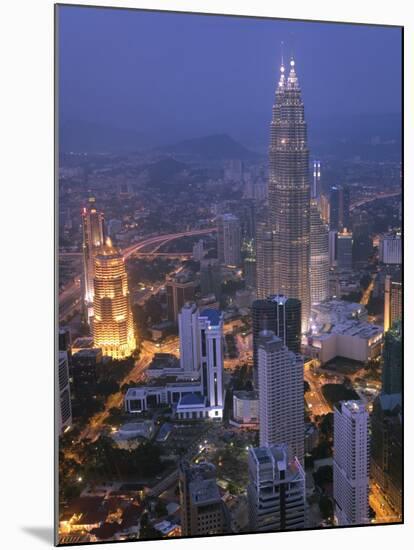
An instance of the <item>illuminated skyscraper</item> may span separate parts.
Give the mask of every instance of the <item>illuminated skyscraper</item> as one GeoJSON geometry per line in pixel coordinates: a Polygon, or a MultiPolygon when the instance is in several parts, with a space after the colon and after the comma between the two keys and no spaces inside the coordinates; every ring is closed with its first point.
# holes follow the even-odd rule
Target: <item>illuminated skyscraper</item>
{"type": "Polygon", "coordinates": [[[84,274],[83,282],[84,288],[84,299],[87,306],[92,306],[94,295],[94,260],[97,253],[100,252],[104,242],[103,219],[103,213],[96,208],[94,197],[89,197],[88,206],[83,208],[82,213],[83,241],[83,252],[84,274]]]}
{"type": "Polygon", "coordinates": [[[295,63],[293,58],[290,62],[290,71],[286,80],[285,69],[282,63],[280,79],[276,92],[276,99],[273,107],[269,156],[269,220],[271,227],[275,232],[276,245],[275,250],[274,272],[277,279],[276,293],[281,293],[290,298],[300,299],[302,306],[302,331],[307,329],[310,311],[310,284],[309,279],[310,257],[310,196],[309,173],[309,152],[307,146],[307,127],[304,116],[304,108],[297,76],[295,72],[295,63]]]}
{"type": "Polygon", "coordinates": [[[386,332],[390,329],[394,322],[402,319],[402,289],[401,274],[396,274],[394,275],[386,275],[385,282],[384,307],[384,332],[386,332]]]}
{"type": "Polygon", "coordinates": [[[117,359],[130,356],[136,347],[136,343],[134,334],[132,314],[130,306],[127,276],[123,257],[112,245],[109,239],[95,259],[93,335],[95,346],[102,349],[103,354],[117,359]]]}
{"type": "Polygon", "coordinates": [[[329,298],[329,257],[328,234],[328,228],[322,221],[316,200],[312,199],[311,203],[310,226],[310,280],[311,304],[319,303],[329,298]]]}

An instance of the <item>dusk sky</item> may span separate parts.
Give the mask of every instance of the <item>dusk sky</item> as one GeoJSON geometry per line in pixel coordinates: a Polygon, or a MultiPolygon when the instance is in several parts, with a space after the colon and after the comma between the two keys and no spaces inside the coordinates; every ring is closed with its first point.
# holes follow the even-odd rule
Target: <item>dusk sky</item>
{"type": "Polygon", "coordinates": [[[134,129],[152,142],[167,143],[179,139],[226,132],[248,144],[262,134],[267,136],[281,53],[281,40],[285,43],[285,60],[293,51],[305,104],[305,113],[310,124],[327,115],[389,114],[401,112],[401,32],[399,28],[195,15],[144,12],[140,11],[68,7],[61,7],[60,12],[59,31],[60,69],[60,121],[77,120],[111,125],[121,128],[134,129]]]}

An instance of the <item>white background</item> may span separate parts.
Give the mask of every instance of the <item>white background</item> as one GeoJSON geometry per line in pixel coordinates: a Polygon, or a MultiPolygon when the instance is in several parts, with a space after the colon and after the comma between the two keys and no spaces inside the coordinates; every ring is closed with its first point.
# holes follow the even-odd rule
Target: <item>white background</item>
{"type": "MultiPolygon", "coordinates": [[[[3,0],[0,9],[0,206],[1,241],[0,250],[0,318],[1,332],[0,375],[0,509],[0,547],[7,549],[44,548],[52,546],[53,499],[53,171],[53,0],[3,0]]],[[[414,304],[411,282],[413,278],[413,213],[410,205],[414,204],[413,179],[413,84],[414,20],[410,0],[356,0],[336,1],[322,0],[270,1],[258,0],[118,1],[86,1],[82,4],[112,5],[296,18],[395,24],[405,26],[405,244],[405,393],[405,468],[406,522],[404,526],[373,527],[297,533],[287,533],[145,543],[145,548],[202,548],[217,547],[238,548],[287,546],[291,548],[309,548],[328,545],[339,549],[357,547],[410,548],[414,539],[414,483],[413,436],[414,367],[409,345],[414,304]]]]}

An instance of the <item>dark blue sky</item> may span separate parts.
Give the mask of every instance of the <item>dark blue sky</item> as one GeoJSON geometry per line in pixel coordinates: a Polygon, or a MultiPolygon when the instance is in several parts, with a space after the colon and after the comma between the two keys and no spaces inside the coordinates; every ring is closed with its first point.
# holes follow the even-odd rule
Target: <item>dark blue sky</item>
{"type": "Polygon", "coordinates": [[[399,113],[401,109],[401,30],[396,28],[254,19],[87,8],[61,7],[59,21],[60,85],[60,113],[62,122],[73,119],[137,130],[150,143],[166,143],[184,138],[226,132],[250,146],[267,134],[280,58],[280,41],[285,41],[285,58],[294,52],[308,120],[315,125],[320,117],[342,114],[349,115],[399,113]]]}

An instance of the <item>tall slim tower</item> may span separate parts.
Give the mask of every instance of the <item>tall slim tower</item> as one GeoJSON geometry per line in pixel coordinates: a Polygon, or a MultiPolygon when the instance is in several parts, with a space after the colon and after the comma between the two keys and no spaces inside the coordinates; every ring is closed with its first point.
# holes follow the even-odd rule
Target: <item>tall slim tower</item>
{"type": "Polygon", "coordinates": [[[333,475],[334,511],[336,523],[340,525],[361,525],[369,522],[369,459],[370,455],[369,432],[369,416],[365,404],[361,401],[341,401],[334,407],[334,440],[333,475]]]}
{"type": "Polygon", "coordinates": [[[210,418],[222,419],[224,406],[223,379],[224,358],[223,347],[223,314],[216,309],[206,308],[200,314],[198,319],[201,373],[203,384],[204,395],[207,399],[210,408],[209,413],[210,418]]]}
{"type": "Polygon", "coordinates": [[[199,312],[197,307],[194,303],[188,302],[182,308],[178,316],[179,337],[180,347],[180,362],[182,370],[188,373],[188,372],[197,373],[200,367],[199,327],[198,319],[199,317],[199,312]]]}
{"type": "Polygon", "coordinates": [[[241,228],[239,219],[231,213],[227,213],[219,216],[217,220],[218,232],[218,256],[220,263],[227,265],[236,266],[240,265],[241,261],[241,228]]]}
{"type": "Polygon", "coordinates": [[[337,268],[341,270],[352,271],[352,262],[353,236],[351,232],[345,228],[337,234],[336,245],[336,256],[337,268]]]}
{"type": "Polygon", "coordinates": [[[272,114],[270,147],[269,154],[269,222],[276,235],[276,243],[274,271],[277,275],[277,292],[300,300],[302,305],[302,331],[307,330],[310,313],[310,284],[309,279],[310,257],[310,196],[309,173],[309,152],[307,146],[307,127],[304,116],[304,108],[297,76],[295,70],[295,61],[291,59],[289,75],[285,78],[285,68],[282,62],[281,73],[272,114]]]}
{"type": "Polygon", "coordinates": [[[310,280],[311,304],[316,304],[328,299],[329,295],[329,251],[328,228],[323,222],[319,211],[317,201],[312,198],[310,209],[310,233],[311,237],[310,242],[310,280]]]}
{"type": "Polygon", "coordinates": [[[260,333],[265,330],[270,330],[274,332],[276,336],[282,339],[284,345],[291,351],[298,353],[300,352],[301,330],[301,305],[299,300],[292,298],[288,298],[282,295],[273,295],[264,300],[255,300],[252,305],[253,353],[253,377],[256,388],[258,387],[258,344],[260,337],[260,333]]]}
{"type": "Polygon", "coordinates": [[[84,291],[84,299],[87,306],[92,306],[94,295],[94,286],[93,282],[94,276],[94,262],[96,254],[100,251],[104,243],[103,219],[103,213],[96,208],[95,202],[95,198],[89,197],[88,206],[83,208],[82,213],[83,243],[84,281],[83,279],[84,291]]]}
{"type": "Polygon", "coordinates": [[[132,314],[129,301],[128,281],[123,257],[112,245],[110,238],[95,259],[94,296],[93,338],[95,346],[102,349],[103,354],[116,358],[130,357],[136,346],[134,333],[132,314]]]}
{"type": "Polygon", "coordinates": [[[402,289],[401,274],[398,273],[394,275],[386,275],[385,280],[384,307],[384,333],[388,331],[396,320],[401,320],[402,314],[402,289]]]}
{"type": "Polygon", "coordinates": [[[260,429],[260,446],[265,446],[287,444],[289,449],[289,458],[295,456],[302,464],[304,457],[304,430],[303,367],[303,357],[292,352],[284,345],[282,340],[271,331],[267,330],[260,334],[258,346],[259,409],[260,429]]]}

